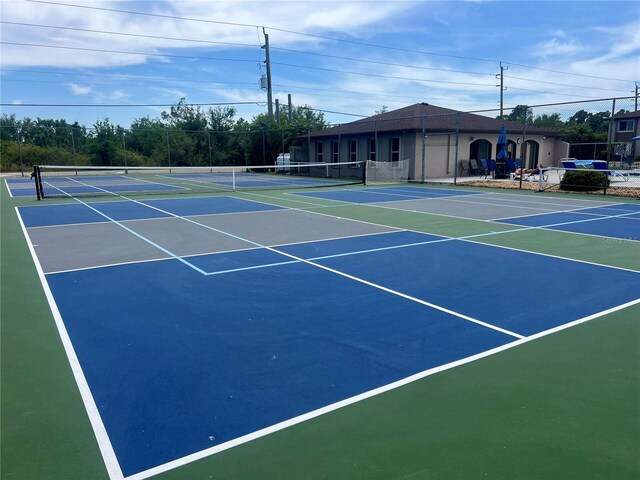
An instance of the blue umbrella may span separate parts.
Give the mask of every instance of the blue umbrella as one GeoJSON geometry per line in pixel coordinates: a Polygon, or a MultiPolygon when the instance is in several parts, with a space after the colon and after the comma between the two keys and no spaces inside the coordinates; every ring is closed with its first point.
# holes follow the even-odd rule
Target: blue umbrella
{"type": "Polygon", "coordinates": [[[501,127],[497,142],[498,147],[497,160],[505,160],[508,158],[507,149],[508,141],[507,137],[506,128],[504,124],[501,127]]]}

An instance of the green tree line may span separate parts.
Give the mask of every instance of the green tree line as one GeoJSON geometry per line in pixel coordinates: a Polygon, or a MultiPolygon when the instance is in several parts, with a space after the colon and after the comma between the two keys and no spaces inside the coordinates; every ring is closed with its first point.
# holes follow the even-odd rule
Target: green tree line
{"type": "Polygon", "coordinates": [[[304,136],[311,131],[320,130],[328,126],[322,113],[314,112],[308,105],[292,107],[291,116],[286,112],[277,118],[264,114],[257,115],[250,122],[237,117],[235,107],[211,107],[205,110],[197,106],[188,105],[184,98],[157,118],[144,117],[135,119],[128,129],[114,124],[107,118],[99,120],[90,128],[64,120],[16,118],[15,114],[3,114],[0,119],[0,165],[3,170],[29,169],[33,164],[87,165],[96,166],[169,166],[242,165],[259,165],[274,164],[277,155],[304,144],[304,136]]]}
{"type": "MultiPolygon", "coordinates": [[[[594,113],[581,109],[574,114],[565,121],[562,120],[560,113],[534,115],[530,107],[523,105],[519,105],[512,109],[510,114],[503,116],[504,119],[520,123],[524,123],[526,118],[526,123],[533,126],[551,129],[564,134],[564,140],[569,143],[605,143],[608,139],[608,134],[611,116],[611,112],[607,111],[603,111],[594,113]]],[[[616,114],[627,113],[627,110],[622,109],[616,114]]]]}

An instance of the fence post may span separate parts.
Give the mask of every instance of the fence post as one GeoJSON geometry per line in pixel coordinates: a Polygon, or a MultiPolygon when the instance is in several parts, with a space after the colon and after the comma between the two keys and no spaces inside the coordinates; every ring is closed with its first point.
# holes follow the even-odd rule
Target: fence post
{"type": "Polygon", "coordinates": [[[454,184],[457,184],[457,177],[459,157],[459,138],[460,116],[460,112],[456,112],[456,123],[455,142],[454,165],[454,184]]]}
{"type": "Polygon", "coordinates": [[[169,167],[171,167],[170,147],[169,134],[169,130],[166,131],[167,146],[168,164],[169,167]]]}
{"type": "MultiPolygon", "coordinates": [[[[607,147],[606,168],[609,169],[609,165],[611,158],[611,146],[613,133],[614,123],[614,118],[616,102],[616,98],[612,98],[612,103],[611,116],[609,124],[608,132],[607,147]]],[[[594,160],[596,159],[594,155],[594,160]]]]}
{"type": "Polygon", "coordinates": [[[129,167],[128,166],[127,158],[127,154],[126,147],[124,129],[122,132],[122,143],[123,147],[124,157],[125,168],[129,167]]]}
{"type": "Polygon", "coordinates": [[[20,166],[21,176],[24,177],[23,154],[22,156],[22,140],[21,127],[17,129],[18,135],[18,140],[17,138],[18,144],[19,154],[20,166]]]}
{"type": "Polygon", "coordinates": [[[425,183],[426,163],[426,114],[423,114],[422,121],[422,140],[421,159],[422,163],[421,172],[421,183],[425,183]]]}

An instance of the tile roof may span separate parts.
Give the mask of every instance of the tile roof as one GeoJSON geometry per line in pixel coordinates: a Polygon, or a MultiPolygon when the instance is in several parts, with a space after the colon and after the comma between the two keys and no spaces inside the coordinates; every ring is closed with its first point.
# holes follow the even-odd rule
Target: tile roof
{"type": "MultiPolygon", "coordinates": [[[[423,127],[423,119],[426,115],[426,133],[456,132],[456,110],[436,106],[423,103],[418,103],[413,105],[334,127],[312,133],[311,137],[324,137],[329,136],[367,134],[374,132],[421,131],[423,127]]],[[[460,132],[467,133],[498,133],[502,124],[506,126],[507,132],[522,132],[523,125],[515,122],[497,119],[475,114],[461,112],[460,119],[460,132]]],[[[550,136],[561,136],[558,131],[527,125],[527,133],[550,136]]]]}
{"type": "Polygon", "coordinates": [[[634,112],[630,112],[619,114],[614,115],[613,119],[624,119],[628,118],[631,119],[636,118],[640,118],[640,111],[632,111],[634,112]]]}

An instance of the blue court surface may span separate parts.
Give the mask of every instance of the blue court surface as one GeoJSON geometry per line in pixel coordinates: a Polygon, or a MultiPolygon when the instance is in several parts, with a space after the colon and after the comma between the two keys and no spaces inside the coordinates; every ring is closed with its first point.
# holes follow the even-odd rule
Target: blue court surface
{"type": "Polygon", "coordinates": [[[438,189],[431,189],[416,187],[387,187],[383,188],[369,188],[365,190],[338,190],[315,192],[296,192],[296,195],[355,203],[373,203],[420,199],[433,198],[443,198],[453,196],[477,195],[479,192],[471,192],[458,190],[438,189]]]}
{"type": "Polygon", "coordinates": [[[640,205],[626,204],[612,205],[614,206],[581,209],[570,212],[555,213],[512,218],[497,220],[503,223],[512,224],[578,233],[633,240],[640,240],[640,205]]]}
{"type": "Polygon", "coordinates": [[[88,223],[169,217],[174,216],[186,216],[278,210],[282,208],[276,206],[229,197],[218,197],[214,203],[208,198],[161,199],[157,200],[105,202],[86,202],[70,204],[59,204],[24,207],[20,208],[21,217],[26,227],[36,227],[88,223]]]}
{"type": "MultiPolygon", "coordinates": [[[[50,194],[67,195],[82,195],[99,194],[105,192],[121,193],[177,191],[184,190],[184,187],[170,185],[138,179],[132,177],[115,175],[87,176],[55,177],[43,178],[43,186],[50,194]]],[[[11,196],[36,196],[34,179],[27,178],[11,178],[5,180],[11,196]]]]}
{"type": "MultiPolygon", "coordinates": [[[[230,442],[389,385],[424,372],[635,301],[640,290],[640,273],[404,230],[383,233],[352,236],[346,230],[342,238],[275,245],[267,239],[247,250],[188,256],[188,263],[176,258],[44,274],[75,353],[120,469],[126,478],[199,452],[216,451],[230,442]]],[[[190,216],[188,224],[195,228],[211,216],[234,215],[237,221],[256,213],[283,214],[288,209],[236,198],[220,197],[24,207],[18,210],[27,229],[48,226],[51,230],[108,221],[105,216],[135,228],[135,220],[176,221],[176,216],[190,216]]],[[[324,218],[309,212],[309,226],[324,218]]],[[[304,229],[306,225],[294,224],[291,229],[304,229]]]]}

